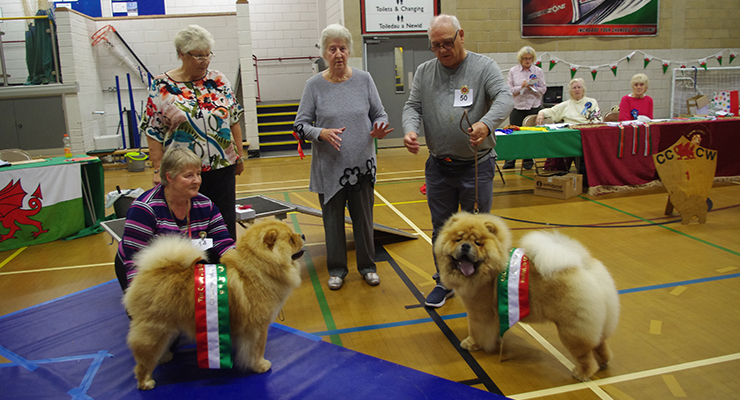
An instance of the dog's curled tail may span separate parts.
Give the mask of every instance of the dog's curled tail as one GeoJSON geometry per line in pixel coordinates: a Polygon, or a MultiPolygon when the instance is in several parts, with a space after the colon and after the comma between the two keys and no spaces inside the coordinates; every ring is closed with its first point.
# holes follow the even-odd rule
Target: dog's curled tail
{"type": "Polygon", "coordinates": [[[158,268],[162,268],[174,264],[180,266],[184,269],[193,265],[196,261],[206,259],[204,252],[196,248],[192,245],[191,240],[175,235],[164,235],[156,238],[146,247],[134,256],[134,261],[140,273],[144,271],[158,268]]]}
{"type": "Polygon", "coordinates": [[[543,275],[549,275],[568,268],[585,268],[591,258],[591,256],[587,249],[579,242],[571,238],[556,232],[536,231],[525,235],[521,240],[520,243],[525,252],[538,266],[538,271],[543,275]]]}

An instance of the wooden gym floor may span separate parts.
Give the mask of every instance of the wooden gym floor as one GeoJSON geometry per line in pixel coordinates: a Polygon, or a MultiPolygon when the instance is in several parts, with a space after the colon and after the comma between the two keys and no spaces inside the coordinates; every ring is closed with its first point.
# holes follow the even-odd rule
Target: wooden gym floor
{"type": "MultiPolygon", "coordinates": [[[[465,311],[459,299],[452,296],[444,307],[434,310],[423,307],[423,298],[434,288],[430,217],[424,196],[420,193],[425,155],[411,155],[403,149],[380,149],[378,156],[378,181],[376,185],[375,222],[418,234],[419,239],[380,244],[377,256],[381,286],[369,287],[356,271],[351,230],[347,227],[349,274],[341,291],[329,291],[326,285],[325,250],[321,219],[304,214],[289,214],[286,222],[306,236],[308,253],[299,261],[303,269],[303,282],[286,304],[278,322],[296,329],[321,336],[328,342],[431,374],[518,399],[664,399],[678,397],[693,399],[737,399],[740,387],[737,375],[740,370],[740,313],[737,309],[740,293],[740,184],[716,182],[709,196],[714,204],[705,224],[680,225],[678,214],[665,217],[666,192],[661,188],[592,197],[583,195],[565,201],[533,196],[533,171],[504,170],[505,185],[495,177],[493,213],[508,219],[515,240],[532,229],[555,229],[582,242],[611,272],[620,291],[621,315],[619,328],[609,342],[614,354],[608,369],[598,372],[591,383],[581,383],[571,376],[572,361],[558,339],[554,325],[517,325],[506,334],[504,356],[461,350],[458,342],[467,335],[465,311]]],[[[0,316],[115,279],[112,262],[116,249],[106,232],[73,241],[59,241],[0,253],[0,316]]],[[[287,158],[248,159],[245,173],[237,179],[239,196],[259,194],[319,209],[317,195],[307,191],[311,159],[287,158]]],[[[151,169],[135,174],[121,168],[105,170],[105,192],[120,188],[150,188],[151,169]]]]}

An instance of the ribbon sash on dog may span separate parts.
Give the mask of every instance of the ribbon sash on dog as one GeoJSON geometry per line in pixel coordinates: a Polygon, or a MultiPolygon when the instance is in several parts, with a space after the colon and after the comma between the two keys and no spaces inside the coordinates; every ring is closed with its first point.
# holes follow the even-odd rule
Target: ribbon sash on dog
{"type": "Polygon", "coordinates": [[[507,330],[521,319],[529,315],[529,271],[530,267],[529,260],[522,249],[518,248],[514,248],[511,250],[508,268],[501,272],[498,279],[498,306],[500,325],[500,330],[499,334],[501,338],[507,330]]]}
{"type": "Polygon", "coordinates": [[[195,309],[197,354],[199,368],[222,369],[232,368],[230,326],[226,269],[224,265],[218,264],[196,264],[195,271],[195,309]]]}

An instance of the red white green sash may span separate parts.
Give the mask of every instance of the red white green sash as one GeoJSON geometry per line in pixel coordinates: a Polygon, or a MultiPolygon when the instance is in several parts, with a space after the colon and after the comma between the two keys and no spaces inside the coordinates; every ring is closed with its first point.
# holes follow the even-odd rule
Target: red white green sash
{"type": "Polygon", "coordinates": [[[498,278],[498,306],[500,325],[500,330],[499,334],[502,338],[504,333],[521,319],[529,315],[529,271],[530,267],[529,260],[522,249],[518,248],[513,248],[510,253],[510,256],[508,268],[501,272],[498,278]]]}
{"type": "Polygon", "coordinates": [[[218,264],[197,264],[195,268],[195,311],[197,352],[198,364],[199,368],[222,369],[232,368],[230,326],[226,269],[224,265],[218,264]]]}
{"type": "MultiPolygon", "coordinates": [[[[626,126],[631,126],[633,130],[632,150],[632,154],[636,156],[639,146],[639,126],[645,126],[645,133],[644,156],[648,156],[652,154],[651,142],[652,142],[650,124],[633,121],[626,126]]],[[[622,158],[624,154],[625,129],[625,125],[621,124],[618,127],[619,131],[618,144],[618,149],[617,158],[622,158]]]]}

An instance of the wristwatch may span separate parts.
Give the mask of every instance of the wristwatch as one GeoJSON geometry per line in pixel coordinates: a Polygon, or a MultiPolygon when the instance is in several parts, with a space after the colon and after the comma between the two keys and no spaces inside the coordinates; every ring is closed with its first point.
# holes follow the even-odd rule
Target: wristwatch
{"type": "Polygon", "coordinates": [[[240,157],[239,156],[235,162],[235,164],[243,163],[244,162],[244,158],[245,157],[241,156],[240,157]]]}

